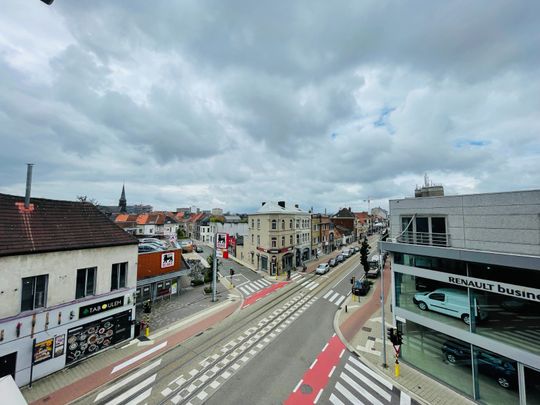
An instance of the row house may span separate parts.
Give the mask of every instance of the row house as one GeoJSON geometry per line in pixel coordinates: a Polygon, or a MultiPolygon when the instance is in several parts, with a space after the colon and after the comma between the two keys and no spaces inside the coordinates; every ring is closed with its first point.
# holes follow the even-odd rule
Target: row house
{"type": "Polygon", "coordinates": [[[53,200],[0,194],[0,276],[2,280],[0,291],[0,377],[11,375],[19,386],[23,385],[81,361],[88,357],[133,338],[135,309],[135,290],[137,274],[138,240],[113,223],[91,203],[53,200]]]}
{"type": "Polygon", "coordinates": [[[284,201],[263,203],[261,207],[256,213],[248,215],[249,233],[243,238],[243,245],[237,245],[237,258],[251,264],[255,269],[266,271],[271,275],[281,274],[301,265],[310,258],[311,237],[310,233],[311,223],[311,214],[300,209],[297,205],[288,205],[284,201]]]}
{"type": "Polygon", "coordinates": [[[356,230],[358,226],[356,217],[349,206],[349,208],[342,208],[335,214],[330,218],[336,229],[338,229],[342,239],[340,245],[345,245],[357,240],[356,230]]]}
{"type": "Polygon", "coordinates": [[[356,221],[357,225],[355,232],[356,232],[356,239],[359,241],[363,239],[369,232],[371,228],[371,217],[367,211],[359,212],[353,214],[356,216],[357,223],[356,221]]]}
{"type": "Polygon", "coordinates": [[[176,236],[179,226],[179,222],[172,213],[156,212],[154,213],[132,214],[119,214],[114,218],[114,222],[125,230],[140,237],[157,236],[163,237],[168,239],[172,236],[176,236]]]}
{"type": "Polygon", "coordinates": [[[329,216],[321,214],[311,214],[311,251],[312,257],[321,254],[327,254],[335,249],[335,239],[334,226],[329,216]]]}

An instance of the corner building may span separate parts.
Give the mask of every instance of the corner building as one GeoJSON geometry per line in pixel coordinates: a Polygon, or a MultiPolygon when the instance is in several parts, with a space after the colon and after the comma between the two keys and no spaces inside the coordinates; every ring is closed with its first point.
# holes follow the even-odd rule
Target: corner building
{"type": "Polygon", "coordinates": [[[390,201],[390,238],[381,244],[382,250],[390,252],[392,263],[392,305],[394,322],[404,335],[401,356],[403,361],[478,402],[489,404],[540,404],[540,190],[453,196],[409,198],[390,201]]]}

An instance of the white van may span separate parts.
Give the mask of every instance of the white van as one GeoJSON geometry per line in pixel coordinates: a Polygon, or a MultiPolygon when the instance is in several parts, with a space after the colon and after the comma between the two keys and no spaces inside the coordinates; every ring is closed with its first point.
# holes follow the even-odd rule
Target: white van
{"type": "MultiPolygon", "coordinates": [[[[440,288],[430,292],[424,292],[415,294],[412,301],[423,311],[429,310],[440,313],[459,318],[466,324],[470,324],[470,309],[467,291],[449,288],[440,288]]],[[[482,320],[487,318],[487,313],[479,310],[476,304],[476,317],[478,317],[482,320]]]]}

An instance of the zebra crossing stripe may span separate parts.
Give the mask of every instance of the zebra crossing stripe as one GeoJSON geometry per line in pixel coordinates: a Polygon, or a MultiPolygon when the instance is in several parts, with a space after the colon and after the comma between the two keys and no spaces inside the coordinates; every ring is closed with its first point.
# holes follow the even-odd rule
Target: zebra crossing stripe
{"type": "Polygon", "coordinates": [[[411,400],[410,396],[402,391],[400,393],[400,405],[409,405],[411,404],[411,400]]]}
{"type": "Polygon", "coordinates": [[[254,284],[260,288],[265,288],[266,286],[267,285],[263,283],[259,280],[255,281],[254,280],[254,284]]]}
{"type": "Polygon", "coordinates": [[[357,405],[366,405],[362,402],[354,395],[348,390],[340,383],[338,382],[336,385],[336,389],[344,396],[345,396],[348,401],[352,404],[357,405]]]}
{"type": "Polygon", "coordinates": [[[136,405],[142,402],[146,399],[151,395],[152,387],[151,387],[138,396],[127,403],[127,405],[136,405]]]}
{"type": "Polygon", "coordinates": [[[343,371],[340,377],[344,381],[352,388],[358,393],[368,400],[370,404],[375,405],[383,405],[383,403],[376,398],[370,393],[356,382],[347,374],[343,371]]]}
{"type": "Polygon", "coordinates": [[[239,287],[240,291],[244,293],[245,295],[249,295],[250,294],[247,290],[242,287],[239,287]]]}
{"type": "Polygon", "coordinates": [[[333,292],[333,290],[328,291],[324,296],[323,299],[327,299],[329,295],[331,295],[333,292]]]}
{"type": "Polygon", "coordinates": [[[314,285],[308,287],[309,290],[311,291],[316,288],[319,284],[314,282],[313,283],[314,285]]]}
{"type": "Polygon", "coordinates": [[[124,392],[119,396],[115,398],[107,403],[109,405],[116,405],[121,403],[131,396],[135,394],[141,390],[154,382],[157,376],[157,373],[124,392]]]}
{"type": "Polygon", "coordinates": [[[243,286],[252,293],[256,291],[257,290],[254,290],[252,286],[248,285],[243,286]]]}
{"type": "Polygon", "coordinates": [[[390,390],[394,389],[393,388],[393,385],[387,380],[383,377],[366,366],[356,359],[355,357],[351,356],[348,360],[354,365],[379,382],[390,390]]]}
{"type": "Polygon", "coordinates": [[[332,404],[337,405],[345,405],[342,401],[333,394],[332,393],[329,399],[332,404]]]}
{"type": "Polygon", "coordinates": [[[335,303],[335,305],[339,306],[344,300],[345,298],[345,296],[340,296],[338,300],[335,303]]]}
{"type": "Polygon", "coordinates": [[[354,375],[367,386],[369,386],[372,390],[376,391],[379,395],[389,402],[391,401],[391,394],[381,388],[376,384],[373,384],[373,381],[365,376],[361,373],[357,373],[357,370],[348,364],[346,364],[345,369],[349,371],[354,375]]]}
{"type": "Polygon", "coordinates": [[[310,283],[310,280],[305,280],[304,282],[300,283],[301,286],[305,286],[310,283]]]}
{"type": "Polygon", "coordinates": [[[332,297],[332,298],[329,299],[329,302],[333,302],[335,298],[336,298],[340,295],[337,291],[332,297]]]}

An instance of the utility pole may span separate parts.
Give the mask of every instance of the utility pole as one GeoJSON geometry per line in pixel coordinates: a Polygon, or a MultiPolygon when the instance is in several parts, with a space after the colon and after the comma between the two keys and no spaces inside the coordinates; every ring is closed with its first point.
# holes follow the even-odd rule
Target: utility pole
{"type": "Polygon", "coordinates": [[[214,232],[214,244],[213,242],[214,250],[214,255],[212,263],[213,268],[212,289],[212,302],[216,302],[217,300],[217,295],[216,297],[217,291],[216,292],[217,286],[217,232],[214,232]]]}
{"type": "Polygon", "coordinates": [[[381,331],[383,346],[382,354],[383,358],[383,362],[382,364],[383,368],[387,368],[386,347],[386,338],[385,334],[386,326],[385,320],[384,285],[384,264],[382,260],[383,255],[382,254],[382,249],[381,247],[382,243],[379,239],[378,245],[379,249],[379,264],[381,271],[381,291],[380,295],[382,324],[381,331]]]}

